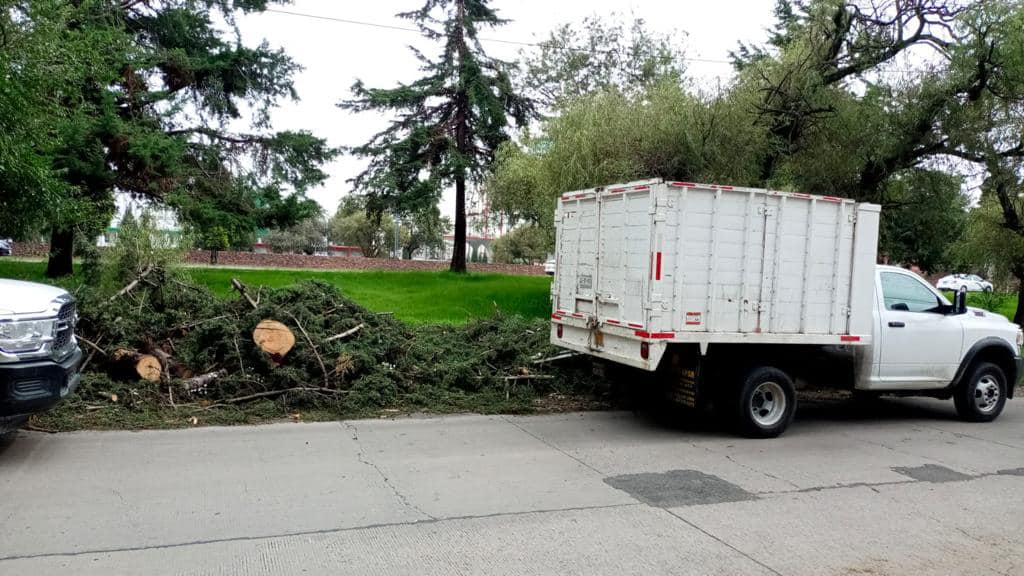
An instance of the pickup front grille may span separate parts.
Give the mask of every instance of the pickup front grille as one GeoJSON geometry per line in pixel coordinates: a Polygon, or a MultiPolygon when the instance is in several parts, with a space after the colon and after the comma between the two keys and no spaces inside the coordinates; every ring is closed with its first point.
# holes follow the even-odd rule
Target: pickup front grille
{"type": "Polygon", "coordinates": [[[76,317],[76,306],[74,302],[68,302],[63,304],[58,313],[58,321],[52,345],[52,351],[54,356],[62,356],[71,350],[73,341],[73,335],[77,318],[76,317]]]}

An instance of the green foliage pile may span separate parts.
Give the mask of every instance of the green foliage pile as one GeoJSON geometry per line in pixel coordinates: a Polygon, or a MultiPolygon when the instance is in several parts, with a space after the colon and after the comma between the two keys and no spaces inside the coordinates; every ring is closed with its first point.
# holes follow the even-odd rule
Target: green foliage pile
{"type": "Polygon", "coordinates": [[[546,321],[499,314],[461,326],[434,325],[413,327],[394,319],[390,314],[372,313],[344,296],[333,284],[311,280],[280,289],[247,288],[251,296],[260,300],[254,309],[243,297],[226,302],[179,273],[160,268],[152,272],[130,292],[111,301],[110,290],[83,288],[79,295],[80,315],[79,334],[106,352],[106,357],[91,346],[84,349],[90,357],[78,395],[45,419],[49,426],[64,429],[95,425],[138,427],[188,424],[193,416],[205,422],[264,420],[296,413],[315,413],[328,417],[359,416],[383,410],[517,412],[530,410],[538,394],[592,392],[602,383],[593,379],[586,360],[563,360],[538,367],[533,361],[559,353],[548,342],[549,326],[546,321]],[[136,381],[112,370],[112,352],[120,348],[169,356],[175,368],[163,382],[136,381]],[[288,326],[296,337],[295,347],[278,364],[254,344],[252,330],[263,319],[274,319],[288,326]],[[220,371],[221,378],[195,391],[191,377],[220,371]],[[361,325],[359,330],[347,338],[328,339],[361,325]]]}

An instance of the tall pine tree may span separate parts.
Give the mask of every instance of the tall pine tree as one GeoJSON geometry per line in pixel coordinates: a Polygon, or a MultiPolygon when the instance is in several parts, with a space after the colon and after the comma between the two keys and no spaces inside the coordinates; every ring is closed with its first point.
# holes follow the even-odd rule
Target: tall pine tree
{"type": "Polygon", "coordinates": [[[97,222],[109,221],[115,193],[125,193],[173,207],[186,225],[196,228],[202,237],[214,236],[235,243],[244,242],[260,227],[289,225],[317,211],[316,203],[303,197],[304,190],[327,179],[320,167],[336,153],[323,140],[305,132],[272,132],[268,112],[282,99],[297,98],[291,78],[298,67],[284,52],[264,46],[244,46],[232,26],[236,15],[264,10],[270,0],[75,0],[78,17],[69,22],[69,31],[101,29],[126,37],[124,50],[112,56],[111,74],[86,76],[74,98],[65,98],[66,119],[58,128],[61,145],[54,155],[55,166],[71,186],[72,196],[67,204],[79,209],[55,211],[51,219],[51,254],[47,272],[51,278],[71,273],[74,234],[94,234],[97,222]]]}
{"type": "Polygon", "coordinates": [[[443,43],[441,54],[432,60],[413,47],[425,76],[411,83],[388,89],[368,88],[359,80],[352,88],[353,99],[340,103],[341,108],[359,112],[371,110],[391,113],[396,116],[388,128],[374,136],[369,142],[350,151],[357,156],[370,159],[367,169],[353,180],[357,189],[367,196],[367,209],[376,216],[388,211],[411,215],[437,204],[445,188],[454,184],[456,196],[454,243],[451,271],[466,271],[466,203],[467,183],[478,182],[492,164],[496,148],[508,138],[509,117],[519,126],[525,125],[534,111],[531,103],[513,90],[507,64],[487,56],[478,38],[479,29],[505,24],[486,0],[428,0],[420,10],[398,14],[402,18],[414,21],[425,37],[443,43]]]}

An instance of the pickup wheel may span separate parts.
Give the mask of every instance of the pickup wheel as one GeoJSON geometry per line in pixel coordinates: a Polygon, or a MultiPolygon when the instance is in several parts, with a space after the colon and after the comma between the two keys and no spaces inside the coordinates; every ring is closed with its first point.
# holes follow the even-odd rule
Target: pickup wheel
{"type": "Polygon", "coordinates": [[[734,407],[736,428],[741,435],[752,438],[771,438],[779,436],[790,424],[795,414],[796,402],[795,388],[790,377],[781,370],[772,367],[762,366],[747,372],[740,384],[734,407]]]}
{"type": "Polygon", "coordinates": [[[959,417],[963,420],[973,422],[989,422],[995,420],[1001,413],[1005,405],[1007,388],[1005,374],[999,366],[988,362],[978,362],[970,371],[965,379],[958,385],[954,395],[954,402],[959,417]]]}

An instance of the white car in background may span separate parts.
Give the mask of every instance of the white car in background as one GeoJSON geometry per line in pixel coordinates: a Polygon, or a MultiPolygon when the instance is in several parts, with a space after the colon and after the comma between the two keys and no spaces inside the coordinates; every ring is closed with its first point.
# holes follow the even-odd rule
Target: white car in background
{"type": "Polygon", "coordinates": [[[544,270],[545,274],[550,275],[554,275],[556,270],[556,260],[553,258],[544,261],[544,270]]]}
{"type": "Polygon", "coordinates": [[[963,287],[970,292],[989,292],[993,290],[992,283],[975,274],[954,274],[943,277],[937,282],[936,287],[941,290],[958,291],[963,287]]]}

